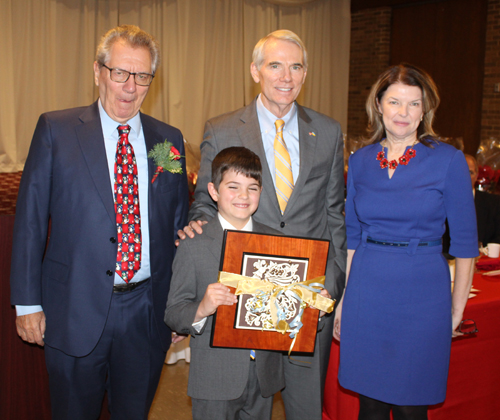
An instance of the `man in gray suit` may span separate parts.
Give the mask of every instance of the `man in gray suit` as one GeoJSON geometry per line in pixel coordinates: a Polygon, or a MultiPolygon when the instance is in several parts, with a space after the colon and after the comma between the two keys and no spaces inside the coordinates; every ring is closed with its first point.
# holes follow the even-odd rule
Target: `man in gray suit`
{"type": "MultiPolygon", "coordinates": [[[[278,30],[260,40],[254,48],[251,73],[255,83],[260,83],[262,93],[249,105],[236,111],[211,119],[206,123],[204,138],[201,148],[201,162],[195,199],[189,214],[190,223],[183,231],[192,238],[194,231],[201,233],[203,224],[216,214],[216,208],[207,191],[212,160],[219,151],[230,146],[244,146],[255,152],[263,163],[263,190],[259,206],[253,220],[267,225],[287,235],[300,236],[330,240],[331,244],[326,275],[325,288],[333,298],[340,299],[345,283],[346,244],[344,219],[342,213],[344,205],[343,152],[342,132],[339,123],[326,116],[299,105],[295,102],[307,75],[307,52],[300,38],[291,31],[278,30]],[[291,195],[279,198],[286,201],[284,211],[279,202],[276,188],[276,172],[274,142],[278,136],[275,125],[278,119],[284,121],[283,137],[289,156],[293,178],[291,195]]],[[[324,386],[332,338],[333,318],[332,313],[320,319],[314,356],[294,357],[299,363],[285,357],[284,363],[286,387],[282,392],[285,405],[287,420],[321,419],[324,386]]]]}

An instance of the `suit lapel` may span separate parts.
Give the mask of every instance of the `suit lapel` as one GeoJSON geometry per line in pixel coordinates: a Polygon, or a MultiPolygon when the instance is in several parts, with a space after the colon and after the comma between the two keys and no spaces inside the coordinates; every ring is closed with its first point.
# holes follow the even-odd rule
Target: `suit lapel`
{"type": "Polygon", "coordinates": [[[299,175],[285,210],[285,214],[292,208],[294,203],[298,198],[306,182],[313,167],[316,148],[316,144],[318,133],[315,131],[310,118],[301,106],[296,103],[298,115],[299,138],[300,152],[300,168],[299,175]]]}
{"type": "MultiPolygon", "coordinates": [[[[144,133],[145,142],[147,151],[148,154],[157,143],[164,141],[161,137],[151,126],[143,116],[141,112],[141,119],[142,129],[144,133]]],[[[148,158],[148,168],[149,194],[156,190],[158,183],[159,182],[151,183],[153,177],[156,170],[156,167],[153,159],[148,158]]]]}
{"type": "Polygon", "coordinates": [[[204,231],[202,235],[206,236],[210,242],[207,246],[211,253],[218,263],[220,263],[221,257],[221,253],[223,241],[223,230],[217,215],[203,228],[204,231]]]}
{"type": "MultiPolygon", "coordinates": [[[[155,212],[151,211],[154,207],[153,199],[160,183],[159,178],[152,184],[152,179],[156,171],[157,166],[152,158],[147,158],[148,164],[148,192],[149,220],[150,226],[155,224],[152,218],[155,212]]],[[[156,144],[163,143],[165,139],[162,138],[161,134],[156,131],[146,117],[145,119],[143,114],[141,112],[141,123],[144,134],[146,149],[148,154],[156,144]]]]}
{"type": "Polygon", "coordinates": [[[101,124],[99,114],[97,102],[88,107],[80,117],[82,124],[75,129],[79,143],[89,169],[90,174],[94,184],[97,189],[108,214],[114,224],[116,220],[112,188],[110,182],[110,178],[101,124]]]}
{"type": "Polygon", "coordinates": [[[263,194],[267,196],[266,201],[273,204],[277,211],[280,211],[274,185],[263,145],[261,132],[256,109],[256,99],[248,106],[247,106],[240,119],[244,123],[237,130],[238,134],[243,145],[258,155],[261,161],[263,174],[262,178],[263,186],[263,194]]]}
{"type": "Polygon", "coordinates": [[[261,132],[256,111],[256,101],[254,100],[244,111],[240,118],[243,123],[237,130],[237,132],[244,146],[256,153],[261,158],[263,166],[267,162],[261,136],[261,132]]]}

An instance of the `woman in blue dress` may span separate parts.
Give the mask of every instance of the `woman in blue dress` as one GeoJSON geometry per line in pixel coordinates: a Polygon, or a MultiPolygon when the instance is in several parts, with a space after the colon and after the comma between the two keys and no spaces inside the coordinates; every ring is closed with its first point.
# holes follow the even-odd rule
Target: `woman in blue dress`
{"type": "Polygon", "coordinates": [[[472,281],[473,260],[478,254],[476,219],[471,182],[467,164],[462,152],[437,140],[432,125],[439,99],[436,87],[430,76],[418,68],[405,64],[391,67],[382,74],[372,88],[366,104],[372,143],[350,156],[346,216],[348,246],[347,287],[335,314],[334,335],[340,342],[339,382],[344,387],[360,394],[360,419],[389,419],[391,409],[395,419],[427,419],[427,406],[444,401],[445,396],[452,336],[460,335],[460,325],[472,281]],[[452,294],[448,264],[442,254],[441,239],[447,218],[451,237],[450,254],[456,257],[456,273],[452,294]]]}

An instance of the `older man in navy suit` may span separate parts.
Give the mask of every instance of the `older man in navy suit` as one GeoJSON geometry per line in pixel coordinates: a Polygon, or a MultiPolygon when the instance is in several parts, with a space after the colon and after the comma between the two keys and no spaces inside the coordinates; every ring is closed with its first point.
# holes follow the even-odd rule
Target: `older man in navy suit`
{"type": "Polygon", "coordinates": [[[158,165],[146,155],[159,143],[166,153],[180,162],[185,174],[183,139],[180,131],[138,111],[147,94],[159,61],[159,46],[152,37],[137,27],[125,25],[109,30],[98,47],[94,66],[95,82],[99,89],[99,100],[90,106],[47,113],[41,116],[35,131],[20,187],[15,226],[11,276],[12,301],[17,311],[16,326],[22,339],[45,347],[46,362],[49,374],[53,419],[97,419],[106,389],[113,418],[146,419],[159,379],[165,355],[171,340],[171,332],[162,320],[169,288],[176,232],[186,224],[188,204],[186,175],[165,171],[153,179],[158,165]],[[49,220],[51,221],[50,238],[46,247],[49,220]],[[173,146],[164,144],[166,138],[173,146]]]}

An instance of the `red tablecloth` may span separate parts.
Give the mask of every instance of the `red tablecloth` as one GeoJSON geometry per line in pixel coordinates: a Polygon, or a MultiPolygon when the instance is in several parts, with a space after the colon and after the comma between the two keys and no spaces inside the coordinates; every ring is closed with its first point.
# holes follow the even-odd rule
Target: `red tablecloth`
{"type": "MultiPolygon", "coordinates": [[[[474,276],[473,287],[480,290],[474,298],[469,299],[463,318],[475,320],[479,333],[470,336],[453,339],[446,402],[429,408],[429,420],[468,420],[472,419],[483,420],[496,420],[500,418],[500,276],[488,277],[479,273],[474,276]]],[[[339,344],[333,339],[330,361],[326,383],[323,420],[357,420],[359,406],[357,394],[343,389],[339,384],[337,378],[339,359],[339,344]]]]}

